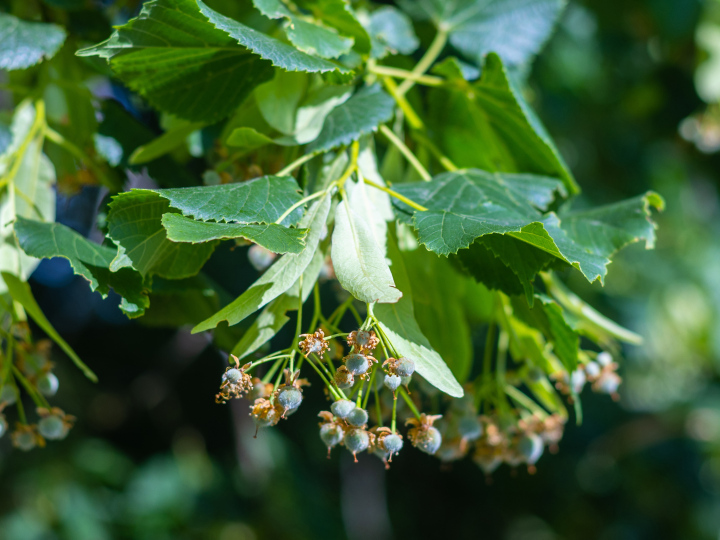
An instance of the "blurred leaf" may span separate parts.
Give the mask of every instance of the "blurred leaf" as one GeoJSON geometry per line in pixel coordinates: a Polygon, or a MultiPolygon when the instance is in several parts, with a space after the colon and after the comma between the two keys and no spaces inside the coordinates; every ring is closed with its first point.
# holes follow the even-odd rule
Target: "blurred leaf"
{"type": "Polygon", "coordinates": [[[203,127],[204,123],[184,123],[174,128],[167,131],[153,141],[135,149],[129,158],[130,165],[139,165],[156,159],[172,151],[179,146],[185,143],[188,136],[193,132],[203,127]]]}
{"type": "Polygon", "coordinates": [[[93,382],[97,382],[97,377],[81,360],[68,344],[61,337],[47,319],[38,305],[33,296],[29,285],[21,280],[15,275],[5,272],[0,273],[13,300],[22,305],[26,312],[35,322],[71,359],[80,370],[93,382]]]}
{"type": "Polygon", "coordinates": [[[20,246],[27,255],[41,259],[45,258],[62,257],[69,261],[75,273],[82,276],[89,281],[91,290],[99,292],[105,299],[111,288],[133,306],[127,315],[138,316],[150,305],[147,294],[144,290],[142,276],[131,268],[122,268],[116,272],[110,272],[110,265],[117,254],[117,250],[91,242],[70,228],[58,223],[45,223],[18,217],[14,225],[14,230],[20,246]]]}
{"type": "Polygon", "coordinates": [[[471,278],[460,275],[451,266],[449,261],[423,249],[418,249],[411,252],[403,252],[403,258],[413,293],[413,304],[415,317],[422,332],[435,350],[442,351],[442,357],[460,384],[466,383],[472,367],[473,351],[470,326],[464,308],[464,298],[467,293],[468,285],[472,286],[471,278]]]}
{"type": "Polygon", "coordinates": [[[162,215],[162,224],[166,231],[168,239],[174,242],[195,243],[202,243],[222,239],[244,238],[258,244],[275,253],[300,253],[305,247],[305,239],[309,230],[290,228],[275,223],[267,224],[219,223],[218,222],[198,221],[180,214],[169,213],[162,215]]]}
{"type": "Polygon", "coordinates": [[[300,254],[286,254],[273,264],[253,285],[234,301],[209,318],[199,324],[193,328],[193,334],[214,328],[222,321],[227,321],[229,325],[237,324],[256,311],[289,289],[303,273],[313,259],[325,226],[330,208],[331,196],[325,195],[310,208],[299,224],[300,228],[309,228],[305,249],[300,254]]]}
{"type": "Polygon", "coordinates": [[[538,53],[550,35],[560,14],[565,6],[565,0],[460,0],[449,2],[438,0],[401,0],[401,5],[415,17],[432,20],[437,27],[448,32],[450,43],[468,58],[480,63],[487,53],[494,52],[499,54],[508,65],[520,65],[527,62],[538,53]]]}
{"type": "Polygon", "coordinates": [[[352,37],[354,40],[354,49],[361,54],[366,54],[370,52],[371,46],[370,38],[367,32],[359,22],[353,11],[349,0],[297,0],[297,4],[303,8],[313,13],[314,17],[323,21],[323,23],[336,29],[343,35],[352,37]]]}
{"type": "Polygon", "coordinates": [[[293,134],[295,126],[295,112],[299,103],[305,94],[308,83],[308,74],[301,72],[286,72],[277,70],[273,79],[257,87],[254,94],[255,100],[260,111],[266,122],[275,129],[285,134],[293,134]]]}
{"type": "Polygon", "coordinates": [[[491,171],[532,173],[561,178],[569,195],[578,193],[579,189],[568,168],[542,124],[524,100],[520,91],[514,86],[498,56],[492,52],[486,58],[481,78],[478,82],[455,89],[435,89],[429,94],[431,114],[444,151],[458,167],[476,167],[491,171]]]}
{"type": "Polygon", "coordinates": [[[139,321],[144,326],[178,327],[189,324],[196,324],[216,311],[219,306],[218,294],[201,273],[191,278],[176,280],[167,280],[157,277],[153,279],[152,288],[150,295],[150,307],[139,321]]]}
{"type": "MultiPolygon", "coordinates": [[[[13,221],[19,216],[51,222],[55,220],[56,195],[52,186],[55,182],[55,171],[51,162],[42,152],[43,142],[42,129],[45,123],[42,106],[38,110],[28,101],[24,101],[15,109],[11,127],[12,140],[0,156],[0,271],[11,272],[25,281],[39,264],[38,260],[28,256],[18,248],[13,229],[13,221]]],[[[6,290],[4,284],[0,283],[0,295],[6,290]]]]}
{"type": "Polygon", "coordinates": [[[395,100],[377,85],[362,88],[348,100],[337,107],[327,116],[322,130],[318,137],[309,147],[310,152],[323,152],[342,145],[347,145],[364,135],[375,131],[379,125],[390,120],[394,116],[395,100]]]}
{"type": "Polygon", "coordinates": [[[372,48],[371,57],[380,59],[390,54],[396,54],[411,55],[418,49],[420,42],[415,33],[410,19],[403,12],[392,6],[383,6],[371,13],[368,30],[372,40],[372,48]]]}
{"type": "Polygon", "coordinates": [[[24,21],[6,13],[0,13],[0,69],[9,70],[25,69],[55,55],[65,41],[66,34],[63,28],[54,24],[24,21]]]}
{"type": "Polygon", "coordinates": [[[390,304],[379,304],[374,307],[374,313],[378,320],[381,328],[399,354],[414,360],[417,372],[431,384],[440,390],[454,397],[462,397],[464,393],[462,388],[445,362],[441,357],[432,347],[420,329],[414,315],[413,301],[410,283],[401,255],[394,243],[389,243],[389,254],[391,259],[395,278],[403,296],[398,302],[390,304]]]}

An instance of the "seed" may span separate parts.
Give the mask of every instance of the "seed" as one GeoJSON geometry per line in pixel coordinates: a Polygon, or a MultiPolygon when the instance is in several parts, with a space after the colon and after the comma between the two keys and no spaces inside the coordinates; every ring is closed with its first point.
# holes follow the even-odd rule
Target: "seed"
{"type": "Polygon", "coordinates": [[[473,416],[463,416],[458,423],[458,432],[463,438],[469,441],[477,440],[482,434],[482,426],[477,417],[473,416]]]}
{"type": "Polygon", "coordinates": [[[394,375],[386,375],[383,382],[384,386],[390,390],[395,392],[400,385],[401,385],[402,381],[401,377],[394,375]]]}
{"type": "Polygon", "coordinates": [[[341,427],[337,425],[332,423],[323,424],[320,429],[320,437],[323,442],[328,448],[328,450],[335,446],[343,440],[344,433],[341,427]]]}
{"type": "Polygon", "coordinates": [[[419,431],[413,442],[414,446],[426,453],[432,455],[436,453],[442,442],[442,437],[439,431],[435,427],[431,426],[426,429],[419,431]]]}
{"type": "Polygon", "coordinates": [[[339,389],[344,389],[351,388],[354,383],[354,378],[353,374],[349,372],[347,368],[343,365],[338,368],[335,374],[334,380],[339,389]]]}
{"type": "Polygon", "coordinates": [[[285,387],[280,390],[277,398],[279,403],[283,408],[286,411],[297,409],[301,404],[303,397],[301,391],[294,387],[290,386],[291,387],[285,387]]]}
{"type": "Polygon", "coordinates": [[[541,437],[534,433],[528,433],[518,440],[517,451],[523,456],[526,462],[530,465],[534,465],[541,456],[544,449],[544,444],[541,437]]]}
{"type": "Polygon", "coordinates": [[[67,435],[69,430],[60,416],[52,415],[41,419],[38,423],[38,430],[43,437],[52,440],[57,440],[64,439],[67,435]]]}
{"type": "Polygon", "coordinates": [[[51,372],[47,372],[40,377],[37,382],[37,387],[40,392],[44,395],[50,397],[54,396],[57,392],[59,387],[59,381],[57,377],[51,372]]]}
{"type": "Polygon", "coordinates": [[[345,365],[347,369],[351,374],[356,375],[361,375],[367,372],[370,366],[370,363],[367,357],[361,354],[352,354],[348,356],[347,355],[345,365]]]}
{"type": "Polygon", "coordinates": [[[236,383],[240,380],[242,375],[239,369],[233,368],[229,370],[223,375],[223,378],[231,383],[236,383]]]}
{"type": "Polygon", "coordinates": [[[391,455],[396,454],[402,449],[403,445],[402,439],[398,434],[392,433],[382,438],[382,445],[385,451],[391,455]]]}
{"type": "Polygon", "coordinates": [[[350,413],[355,409],[355,405],[352,401],[346,400],[340,400],[335,402],[331,406],[331,410],[334,415],[340,418],[347,418],[350,413]]]}
{"type": "Polygon", "coordinates": [[[0,394],[0,403],[5,403],[5,405],[11,405],[15,403],[17,399],[17,395],[13,386],[6,384],[3,388],[0,394]]]}
{"type": "Polygon", "coordinates": [[[356,427],[360,427],[368,423],[368,412],[361,408],[356,407],[348,414],[346,419],[348,423],[356,427]]]}
{"type": "Polygon", "coordinates": [[[397,360],[395,364],[395,372],[398,376],[403,377],[410,377],[414,373],[415,369],[415,365],[414,361],[408,358],[402,357],[397,360]]]}
{"type": "Polygon", "coordinates": [[[364,429],[355,429],[344,435],[344,443],[346,447],[355,456],[355,460],[357,462],[356,453],[361,452],[367,449],[369,445],[369,435],[364,429]]]}

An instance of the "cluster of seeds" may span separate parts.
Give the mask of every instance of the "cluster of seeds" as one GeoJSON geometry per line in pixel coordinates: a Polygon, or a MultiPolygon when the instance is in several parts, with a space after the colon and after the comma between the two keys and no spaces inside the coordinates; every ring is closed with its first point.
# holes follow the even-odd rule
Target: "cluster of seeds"
{"type": "Polygon", "coordinates": [[[6,380],[0,380],[0,438],[9,432],[9,423],[5,414],[12,408],[16,409],[18,418],[14,429],[10,434],[13,446],[21,450],[26,451],[45,446],[47,440],[57,440],[64,439],[75,422],[75,418],[66,414],[60,409],[49,405],[47,398],[55,396],[59,388],[59,380],[52,370],[53,365],[50,361],[51,341],[43,340],[33,343],[30,339],[29,331],[24,323],[11,327],[13,338],[18,340],[15,344],[12,358],[8,358],[0,353],[0,372],[8,374],[6,380]],[[27,423],[21,388],[25,390],[28,396],[34,401],[39,419],[37,423],[27,423]],[[12,368],[5,370],[5,362],[12,362],[12,368]]]}
{"type": "Polygon", "coordinates": [[[610,395],[615,401],[619,400],[618,389],[623,379],[617,374],[618,364],[614,362],[612,357],[608,352],[604,351],[597,354],[596,358],[583,364],[570,374],[561,372],[553,376],[556,380],[555,387],[565,395],[579,394],[587,383],[591,383],[591,387],[594,392],[610,395]]]}
{"type": "MultiPolygon", "coordinates": [[[[485,474],[490,474],[504,463],[512,467],[525,465],[531,473],[546,448],[554,453],[563,435],[567,414],[562,407],[550,415],[517,388],[524,381],[528,384],[547,384],[546,374],[540,369],[529,367],[523,372],[507,372],[501,386],[494,378],[485,380],[483,375],[465,389],[466,399],[449,399],[444,415],[419,412],[424,398],[436,396],[437,391],[420,378],[411,396],[409,387],[416,369],[415,360],[401,355],[370,316],[360,328],[347,334],[337,333],[330,335],[326,327],[300,336],[297,345],[241,366],[238,358],[232,357],[234,366],[227,369],[223,377],[218,402],[246,395],[251,401],[251,413],[257,428],[273,426],[297,411],[303,401],[303,387],[309,383],[300,377],[300,370],[309,365],[323,381],[330,407],[320,412],[319,436],[330,457],[332,448],[340,446],[352,454],[355,462],[362,451],[377,456],[388,467],[407,441],[422,452],[435,456],[443,463],[450,463],[470,456],[485,474]],[[251,378],[248,371],[267,362],[274,362],[262,378],[251,378]],[[522,407],[516,410],[506,393],[522,407]],[[403,436],[398,428],[404,423],[408,430],[403,436]],[[340,342],[340,336],[345,338],[347,349],[340,342]]],[[[585,355],[577,372],[556,377],[556,387],[571,397],[590,381],[594,390],[615,396],[620,379],[616,372],[617,366],[607,353],[599,353],[592,360],[585,355]]],[[[432,398],[434,412],[443,405],[442,399],[432,398]]]]}

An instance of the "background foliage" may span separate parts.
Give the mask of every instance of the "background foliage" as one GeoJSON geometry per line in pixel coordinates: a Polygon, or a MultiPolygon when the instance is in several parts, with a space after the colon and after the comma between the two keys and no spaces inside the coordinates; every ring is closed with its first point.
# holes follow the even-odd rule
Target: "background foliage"
{"type": "MultiPolygon", "coordinates": [[[[102,301],[61,260],[43,261],[30,283],[48,318],[98,374],[101,382],[96,387],[71,368],[59,367],[64,384],[58,399],[68,411],[90,403],[73,436],[48,453],[1,453],[3,533],[7,538],[202,538],[429,537],[452,531],[462,538],[481,531],[493,538],[716,538],[720,527],[720,407],[717,374],[720,349],[718,209],[717,178],[718,120],[715,64],[720,20],[716,3],[663,0],[631,3],[612,1],[571,3],[544,54],[536,61],[530,77],[534,103],[589,200],[609,203],[653,188],[667,197],[668,210],[658,218],[661,230],[656,252],[629,249],[614,263],[604,288],[586,285],[578,273],[571,285],[585,298],[646,338],[645,347],[627,349],[621,406],[612,408],[601,396],[586,396],[584,425],[568,429],[559,455],[545,457],[537,475],[498,473],[489,487],[473,465],[463,462],[444,472],[427,456],[407,453],[386,475],[371,466],[351,467],[345,454],[337,467],[328,465],[318,448],[315,418],[299,419],[254,441],[244,408],[220,409],[207,399],[217,386],[217,370],[223,361],[200,336],[128,323],[117,309],[118,297],[102,301]]],[[[91,227],[99,190],[85,187],[79,195],[59,197],[58,220],[86,233],[91,227]]],[[[100,41],[110,33],[106,20],[76,1],[67,19],[100,41]]],[[[243,250],[220,249],[209,262],[215,276],[236,275],[233,267],[246,259],[243,250]]],[[[120,20],[134,14],[134,5],[111,4],[110,11],[120,20]]],[[[140,116],[151,140],[157,131],[156,119],[145,110],[140,116]]],[[[182,179],[184,173],[169,161],[155,165],[182,179]]],[[[133,99],[118,86],[107,90],[122,101],[133,99]]],[[[237,295],[255,279],[246,272],[247,283],[234,283],[237,295]]],[[[122,110],[107,110],[106,118],[123,118],[122,110]]],[[[77,48],[59,51],[58,62],[77,48]]],[[[83,119],[82,110],[67,113],[83,119]]]]}

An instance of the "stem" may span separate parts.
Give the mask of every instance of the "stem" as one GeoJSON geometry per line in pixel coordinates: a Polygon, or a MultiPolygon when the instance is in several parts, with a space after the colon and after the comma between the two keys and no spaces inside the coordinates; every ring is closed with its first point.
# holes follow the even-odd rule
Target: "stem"
{"type": "Polygon", "coordinates": [[[289,174],[295,169],[311,159],[316,155],[312,153],[309,153],[302,156],[289,164],[284,168],[279,171],[275,176],[284,176],[289,174]]]}
{"type": "Polygon", "coordinates": [[[363,321],[356,308],[351,304],[347,307],[351,312],[355,318],[358,325],[362,327],[363,321]]]}
{"type": "MultiPolygon", "coordinates": [[[[314,312],[309,331],[312,332],[317,326],[319,320],[322,314],[321,305],[321,301],[319,287],[319,285],[316,281],[313,287],[314,312]]],[[[324,339],[331,339],[329,337],[324,339]]]]}
{"type": "Polygon", "coordinates": [[[435,76],[429,75],[417,74],[411,71],[393,67],[380,65],[376,65],[369,67],[369,71],[378,75],[399,78],[413,81],[418,84],[435,87],[445,85],[445,79],[435,76]]]}
{"type": "Polygon", "coordinates": [[[365,395],[365,399],[364,399],[362,408],[365,409],[369,400],[370,392],[371,394],[370,389],[374,388],[374,382],[376,373],[378,369],[378,366],[376,365],[372,372],[369,382],[369,388],[365,395]]]}
{"type": "MultiPolygon", "coordinates": [[[[281,369],[280,369],[273,387],[273,396],[279,385],[285,369],[288,363],[288,359],[285,359],[282,365],[281,369]]],[[[293,350],[290,355],[294,355],[295,350],[294,352],[293,350]]]]}
{"type": "Polygon", "coordinates": [[[362,406],[363,391],[365,384],[365,380],[361,380],[356,401],[356,407],[361,408],[362,406]]]}
{"type": "Polygon", "coordinates": [[[317,367],[309,356],[304,357],[317,373],[323,381],[331,393],[333,397],[337,400],[342,399],[346,399],[343,393],[339,394],[328,381],[318,367],[317,367]]]}
{"type": "MultiPolygon", "coordinates": [[[[414,77],[423,76],[443,50],[446,44],[448,35],[446,30],[440,28],[433,41],[423,56],[411,72],[414,77]]],[[[398,91],[402,96],[414,86],[415,80],[407,79],[399,87],[398,91]]]]}
{"type": "Polygon", "coordinates": [[[395,391],[393,394],[393,405],[391,421],[391,430],[394,434],[396,431],[397,408],[397,394],[395,391]]]}
{"type": "Polygon", "coordinates": [[[379,391],[376,384],[373,388],[375,397],[375,403],[377,418],[378,425],[383,428],[382,411],[380,400],[379,391]]]}
{"type": "Polygon", "coordinates": [[[420,419],[420,414],[417,409],[415,405],[409,397],[406,392],[404,388],[399,388],[398,391],[405,401],[417,419],[420,419]]]}
{"type": "Polygon", "coordinates": [[[318,197],[325,195],[328,192],[324,190],[315,193],[302,199],[294,204],[285,211],[275,222],[275,224],[281,224],[284,219],[297,208],[318,197]]]}
{"type": "Polygon", "coordinates": [[[379,129],[400,151],[405,156],[408,161],[418,173],[425,181],[430,181],[432,177],[419,161],[417,157],[412,152],[387,126],[381,125],[379,129]]]}
{"type": "Polygon", "coordinates": [[[36,390],[33,386],[23,375],[17,367],[13,365],[12,368],[14,377],[18,379],[37,406],[41,407],[50,408],[50,406],[46,398],[36,390]]]}
{"type": "Polygon", "coordinates": [[[496,337],[496,326],[495,321],[491,321],[487,333],[483,358],[483,370],[481,375],[475,380],[475,390],[476,394],[475,399],[475,403],[476,409],[479,409],[482,404],[482,392],[479,390],[490,382],[492,355],[496,337]]]}
{"type": "Polygon", "coordinates": [[[284,358],[288,358],[290,357],[289,353],[284,355],[271,355],[267,357],[261,359],[254,362],[247,368],[246,372],[248,372],[252,369],[258,365],[268,362],[284,358]]]}
{"type": "Polygon", "coordinates": [[[343,174],[334,184],[336,184],[341,192],[342,193],[344,189],[344,185],[346,181],[352,174],[357,168],[357,164],[359,153],[359,145],[358,141],[353,141],[351,148],[351,158],[350,163],[346,169],[343,174]]]}
{"type": "Polygon", "coordinates": [[[270,381],[282,362],[282,358],[279,358],[268,371],[264,376],[262,379],[262,383],[266,385],[270,381]]]}
{"type": "Polygon", "coordinates": [[[505,382],[506,360],[509,342],[509,334],[503,330],[499,334],[497,351],[496,366],[496,381],[499,403],[507,405],[507,399],[505,395],[505,382]]]}
{"type": "Polygon", "coordinates": [[[513,400],[522,405],[530,411],[544,419],[548,417],[547,411],[543,410],[540,406],[523,393],[513,386],[509,384],[505,386],[505,393],[513,399],[513,400]]]}
{"type": "Polygon", "coordinates": [[[376,183],[368,179],[364,179],[364,183],[369,185],[384,192],[393,197],[401,201],[414,209],[420,211],[427,211],[428,209],[416,203],[402,195],[391,189],[376,183]]]}
{"type": "Polygon", "coordinates": [[[405,115],[408,122],[413,129],[424,129],[424,124],[405,97],[398,93],[398,88],[393,79],[384,76],[382,80],[384,85],[405,115]]]}

